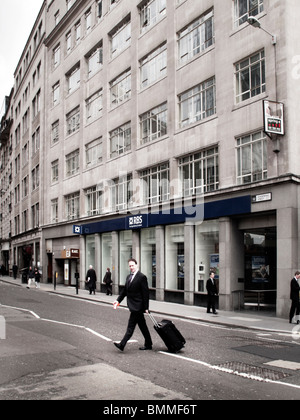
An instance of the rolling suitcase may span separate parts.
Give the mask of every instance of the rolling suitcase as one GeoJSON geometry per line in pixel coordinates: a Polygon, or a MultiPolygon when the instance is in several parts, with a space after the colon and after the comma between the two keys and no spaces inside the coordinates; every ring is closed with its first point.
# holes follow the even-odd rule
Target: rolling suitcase
{"type": "Polygon", "coordinates": [[[170,352],[175,353],[179,352],[183,348],[186,343],[186,341],[182,335],[171,320],[162,320],[159,324],[155,319],[151,313],[149,313],[150,318],[154,325],[154,328],[164,342],[170,352]]]}

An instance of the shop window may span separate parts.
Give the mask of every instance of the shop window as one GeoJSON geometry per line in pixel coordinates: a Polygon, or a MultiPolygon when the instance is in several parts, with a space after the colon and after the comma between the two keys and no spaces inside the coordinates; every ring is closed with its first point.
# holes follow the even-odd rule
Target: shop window
{"type": "Polygon", "coordinates": [[[119,237],[119,270],[120,280],[119,284],[121,285],[125,285],[125,282],[127,277],[129,273],[128,262],[129,259],[133,257],[135,258],[132,254],[132,232],[130,231],[121,231],[119,237]]]}
{"type": "Polygon", "coordinates": [[[154,288],[156,287],[156,228],[150,228],[148,229],[143,229],[141,232],[141,271],[147,276],[148,282],[149,287],[154,288]]]}
{"type": "MultiPolygon", "coordinates": [[[[112,265],[112,234],[110,233],[106,233],[101,235],[101,250],[102,256],[101,254],[102,268],[102,276],[101,280],[103,279],[106,273],[107,268],[110,268],[110,270],[113,274],[112,265]]],[[[111,279],[114,281],[114,278],[111,279]]]]}
{"type": "Polygon", "coordinates": [[[215,279],[219,278],[219,221],[205,221],[195,227],[196,231],[195,232],[195,292],[205,292],[205,284],[211,270],[215,271],[215,279]]]}
{"type": "Polygon", "coordinates": [[[184,225],[174,225],[172,226],[166,226],[166,239],[165,241],[166,245],[166,290],[184,290],[184,225]]]}

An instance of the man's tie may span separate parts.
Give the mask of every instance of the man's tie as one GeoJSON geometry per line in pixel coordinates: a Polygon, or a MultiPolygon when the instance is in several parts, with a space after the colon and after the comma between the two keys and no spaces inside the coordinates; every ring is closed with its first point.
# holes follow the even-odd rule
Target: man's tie
{"type": "Polygon", "coordinates": [[[130,285],[132,281],[134,275],[132,272],[129,277],[128,284],[130,285]]]}

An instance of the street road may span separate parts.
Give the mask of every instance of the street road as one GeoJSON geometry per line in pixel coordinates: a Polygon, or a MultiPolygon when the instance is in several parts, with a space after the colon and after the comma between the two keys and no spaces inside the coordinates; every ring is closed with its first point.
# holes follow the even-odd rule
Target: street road
{"type": "MultiPolygon", "coordinates": [[[[46,400],[65,399],[115,401],[155,400],[162,401],[181,400],[190,405],[196,400],[300,400],[300,342],[294,341],[292,336],[226,327],[215,324],[172,318],[188,342],[185,349],[176,355],[168,353],[162,341],[153,329],[151,321],[147,319],[154,343],[153,351],[139,352],[139,347],[143,345],[143,339],[138,328],[123,354],[114,347],[113,341],[121,340],[125,332],[129,315],[127,309],[121,308],[115,311],[110,305],[60,296],[52,293],[0,283],[0,317],[4,317],[6,328],[5,339],[0,339],[0,400],[46,400]]],[[[159,321],[162,316],[155,315],[159,321]]]]}

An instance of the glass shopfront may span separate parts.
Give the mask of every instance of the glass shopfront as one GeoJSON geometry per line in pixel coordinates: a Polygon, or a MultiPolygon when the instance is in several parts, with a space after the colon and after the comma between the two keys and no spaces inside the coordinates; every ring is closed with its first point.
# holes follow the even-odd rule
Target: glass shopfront
{"type": "Polygon", "coordinates": [[[166,227],[165,232],[165,245],[166,253],[165,251],[166,259],[165,269],[166,275],[166,281],[165,288],[169,290],[184,290],[184,254],[185,250],[184,243],[184,225],[172,225],[166,227]]]}
{"type": "MultiPolygon", "coordinates": [[[[102,280],[106,274],[107,268],[110,268],[111,273],[112,271],[112,277],[114,273],[113,267],[112,250],[112,234],[110,233],[106,233],[101,235],[101,259],[102,265],[101,263],[102,273],[102,280]]],[[[112,278],[113,282],[117,279],[112,278]]]]}
{"type": "Polygon", "coordinates": [[[156,288],[156,231],[155,227],[153,228],[142,229],[140,238],[141,246],[141,261],[140,263],[141,271],[146,275],[148,280],[148,284],[150,288],[156,288]]]}
{"type": "Polygon", "coordinates": [[[133,257],[132,256],[132,231],[128,230],[130,231],[123,231],[119,232],[119,284],[123,286],[124,284],[125,286],[126,279],[129,273],[128,264],[128,260],[133,257]]]}

